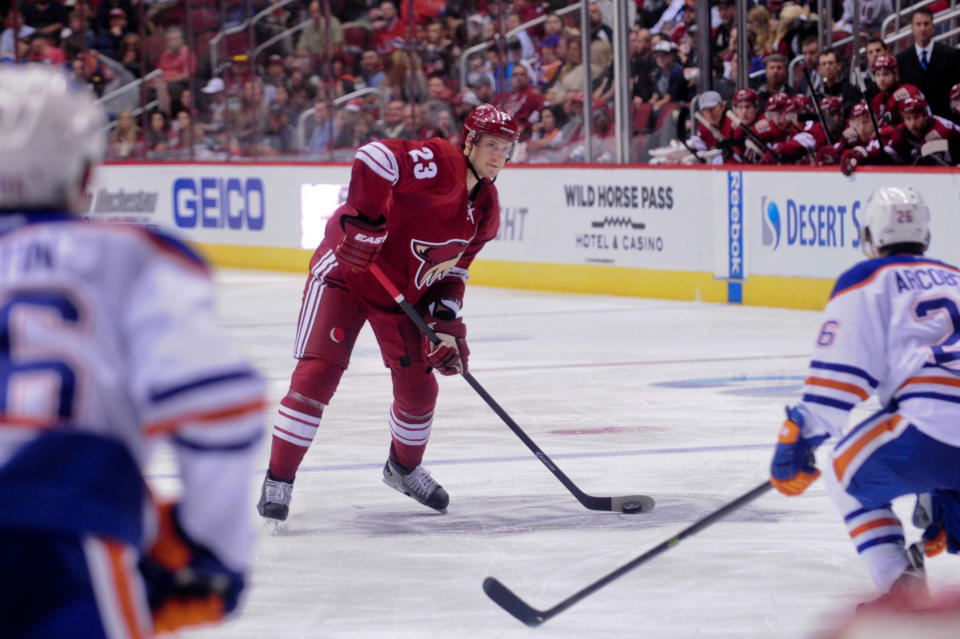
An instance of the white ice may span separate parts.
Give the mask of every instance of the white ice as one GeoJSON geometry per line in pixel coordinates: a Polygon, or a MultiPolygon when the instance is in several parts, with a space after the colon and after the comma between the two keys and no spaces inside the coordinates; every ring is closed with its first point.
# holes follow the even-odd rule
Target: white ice
{"type": "MultiPolygon", "coordinates": [[[[471,372],[534,441],[585,492],[602,497],[646,493],[658,501],[654,512],[633,516],[585,510],[462,378],[442,378],[440,399],[425,464],[452,495],[447,514],[436,514],[383,485],[380,472],[388,449],[389,377],[367,329],[297,476],[290,519],[277,531],[258,520],[253,508],[270,450],[267,436],[249,485],[256,543],[250,583],[240,616],[222,626],[182,634],[194,639],[459,638],[809,638],[839,613],[876,594],[820,481],[802,496],[788,500],[773,491],[632,571],[536,629],[527,628],[490,601],[480,588],[484,577],[494,575],[536,608],[550,607],[765,480],[784,405],[797,398],[820,313],[658,300],[517,291],[469,286],[466,299],[471,372]]],[[[270,380],[271,416],[287,388],[303,276],[228,270],[218,274],[220,322],[270,380]]],[[[162,489],[174,485],[170,454],[159,454],[150,474],[162,489]]],[[[933,590],[943,584],[953,558],[938,558],[928,563],[933,590]]],[[[904,499],[894,505],[906,523],[913,502],[904,499]]],[[[920,535],[906,524],[910,541],[920,535]]]]}

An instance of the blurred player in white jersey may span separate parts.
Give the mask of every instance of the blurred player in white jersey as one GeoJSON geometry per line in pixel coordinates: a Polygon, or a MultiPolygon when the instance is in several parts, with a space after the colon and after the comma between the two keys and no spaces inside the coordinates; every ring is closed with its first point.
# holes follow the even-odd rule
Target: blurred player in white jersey
{"type": "Polygon", "coordinates": [[[105,116],[87,90],[48,66],[0,67],[0,499],[0,635],[6,639],[138,639],[181,627],[217,621],[236,607],[252,550],[248,518],[250,472],[257,442],[263,437],[264,382],[214,324],[210,273],[204,261],[178,239],[140,227],[88,223],[75,217],[92,167],[103,157],[105,116]],[[155,442],[162,438],[172,442],[182,482],[182,496],[176,503],[155,503],[142,475],[155,442]]]}
{"type": "Polygon", "coordinates": [[[863,208],[861,234],[863,250],[871,258],[842,273],[827,305],[800,403],[788,409],[771,468],[773,486],[786,495],[800,495],[820,474],[813,464],[813,450],[828,437],[838,437],[824,470],[828,492],[841,514],[860,556],[865,560],[882,600],[926,596],[923,556],[960,548],[960,401],[960,269],[924,256],[930,240],[928,208],[914,188],[882,187],[871,196],[863,208]],[[906,549],[903,526],[891,507],[893,498],[914,493],[920,495],[913,522],[924,529],[923,542],[906,549]],[[884,408],[848,432],[843,433],[851,408],[875,393],[884,408]]]}

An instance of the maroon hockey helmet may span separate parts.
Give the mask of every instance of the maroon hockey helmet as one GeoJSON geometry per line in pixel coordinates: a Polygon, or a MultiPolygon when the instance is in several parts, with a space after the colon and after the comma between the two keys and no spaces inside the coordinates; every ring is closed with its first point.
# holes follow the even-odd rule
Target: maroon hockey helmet
{"type": "Polygon", "coordinates": [[[949,98],[951,102],[955,101],[960,100],[960,83],[953,85],[950,91],[949,98]]]}
{"type": "Polygon", "coordinates": [[[887,54],[881,54],[874,60],[871,66],[872,71],[876,71],[881,69],[885,69],[894,72],[898,71],[898,62],[895,57],[887,54]]]}
{"type": "Polygon", "coordinates": [[[906,98],[899,102],[899,109],[901,116],[908,114],[928,114],[929,112],[928,104],[924,96],[921,95],[917,95],[906,98]]]}
{"type": "Polygon", "coordinates": [[[736,91],[733,97],[732,103],[735,105],[741,102],[749,102],[758,107],[759,102],[759,98],[758,94],[755,90],[748,88],[736,91]]]}
{"type": "Polygon", "coordinates": [[[519,134],[519,129],[516,121],[512,115],[489,104],[485,104],[476,107],[467,117],[464,124],[463,137],[464,143],[468,142],[475,143],[481,134],[487,134],[507,140],[513,143],[517,141],[519,134]]]}
{"type": "Polygon", "coordinates": [[[765,110],[768,111],[786,111],[791,103],[791,98],[784,93],[776,93],[769,96],[766,103],[765,110]]]}
{"type": "Polygon", "coordinates": [[[814,111],[813,104],[810,98],[803,94],[796,94],[791,98],[789,106],[787,110],[788,113],[810,113],[814,111]]]}
{"type": "Polygon", "coordinates": [[[821,111],[825,113],[829,112],[834,113],[841,113],[843,109],[843,103],[839,98],[832,96],[827,96],[822,98],[819,104],[821,111]]]}
{"type": "Polygon", "coordinates": [[[852,107],[850,112],[849,119],[852,120],[862,118],[870,118],[870,110],[866,102],[860,102],[852,107]]]}

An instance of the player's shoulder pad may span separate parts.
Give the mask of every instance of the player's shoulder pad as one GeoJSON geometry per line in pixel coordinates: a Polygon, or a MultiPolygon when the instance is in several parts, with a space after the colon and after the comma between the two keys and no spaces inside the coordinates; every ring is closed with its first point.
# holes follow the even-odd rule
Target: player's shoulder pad
{"type": "Polygon", "coordinates": [[[754,128],[757,133],[765,133],[771,130],[771,125],[766,117],[762,117],[758,119],[754,125],[754,128]]]}
{"type": "Polygon", "coordinates": [[[902,265],[907,266],[915,264],[935,264],[956,271],[960,271],[949,264],[920,255],[903,254],[869,259],[855,265],[846,271],[838,278],[830,298],[832,300],[843,294],[860,288],[870,283],[883,271],[888,268],[902,265]]]}
{"type": "Polygon", "coordinates": [[[152,247],[161,254],[205,275],[209,275],[210,269],[208,263],[200,254],[178,237],[154,227],[137,227],[141,234],[152,247]]]}

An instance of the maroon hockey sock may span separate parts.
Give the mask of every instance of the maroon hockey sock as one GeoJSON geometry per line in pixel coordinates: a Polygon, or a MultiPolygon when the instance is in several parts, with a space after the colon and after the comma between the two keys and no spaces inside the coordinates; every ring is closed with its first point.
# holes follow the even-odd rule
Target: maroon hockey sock
{"type": "Polygon", "coordinates": [[[317,405],[305,401],[292,391],[282,400],[274,426],[269,467],[269,471],[273,479],[292,482],[315,433],[316,427],[322,416],[322,409],[317,405]]]}
{"type": "Polygon", "coordinates": [[[426,445],[416,446],[406,445],[393,438],[390,451],[390,457],[409,470],[412,470],[421,464],[423,456],[425,452],[426,445]]]}

